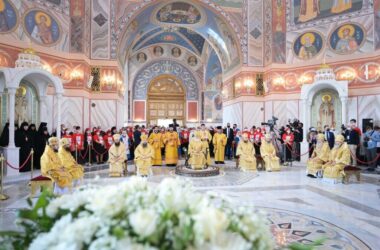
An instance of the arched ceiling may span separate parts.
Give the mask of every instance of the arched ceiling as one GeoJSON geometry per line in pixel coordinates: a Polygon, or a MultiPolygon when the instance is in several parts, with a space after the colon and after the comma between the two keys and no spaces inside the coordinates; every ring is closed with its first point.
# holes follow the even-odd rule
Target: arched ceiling
{"type": "Polygon", "coordinates": [[[124,66],[129,55],[140,49],[160,43],[167,43],[176,44],[186,48],[197,54],[201,54],[206,43],[210,45],[215,51],[225,72],[241,64],[241,59],[240,46],[229,24],[210,7],[196,1],[171,0],[169,1],[155,1],[136,13],[129,21],[121,36],[118,46],[118,54],[120,63],[124,66]]]}

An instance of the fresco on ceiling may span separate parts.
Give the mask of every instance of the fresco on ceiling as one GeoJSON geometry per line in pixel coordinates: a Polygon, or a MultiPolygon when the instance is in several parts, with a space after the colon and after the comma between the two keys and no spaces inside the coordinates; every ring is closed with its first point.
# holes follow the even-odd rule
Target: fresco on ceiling
{"type": "Polygon", "coordinates": [[[296,39],[293,45],[293,50],[296,56],[301,59],[306,60],[312,59],[313,58],[317,55],[319,54],[323,47],[323,40],[321,34],[318,33],[314,31],[310,31],[302,34],[296,39]]]}
{"type": "Polygon", "coordinates": [[[194,24],[199,22],[201,18],[201,15],[198,9],[193,5],[188,3],[182,2],[174,2],[168,4],[164,6],[157,12],[156,17],[158,21],[166,23],[187,24],[194,24]]]}
{"type": "Polygon", "coordinates": [[[215,21],[219,31],[220,31],[220,35],[225,44],[225,49],[227,54],[231,61],[230,64],[234,64],[239,61],[239,55],[238,46],[233,36],[233,34],[229,29],[226,23],[221,19],[217,17],[215,17],[215,21]]]}
{"type": "Polygon", "coordinates": [[[136,40],[135,45],[134,43],[133,50],[139,49],[137,48],[142,45],[145,40],[162,30],[161,28],[156,28],[154,29],[153,29],[147,32],[142,36],[141,37],[140,39],[136,40]]]}
{"type": "Polygon", "coordinates": [[[374,18],[375,26],[375,32],[374,36],[375,44],[375,48],[376,50],[380,50],[380,0],[375,0],[374,5],[374,10],[375,20],[374,18]]]}
{"type": "Polygon", "coordinates": [[[78,0],[71,0],[70,5],[70,19],[71,23],[70,32],[70,51],[75,53],[79,53],[83,52],[84,35],[85,29],[85,20],[84,15],[85,9],[85,5],[84,1],[78,0]]]}
{"type": "Polygon", "coordinates": [[[263,49],[264,45],[263,28],[263,24],[264,20],[263,15],[263,2],[260,0],[253,0],[248,2],[248,11],[247,15],[248,21],[248,64],[251,66],[263,66],[263,49]]]}
{"type": "Polygon", "coordinates": [[[18,18],[17,13],[15,8],[11,2],[7,0],[0,0],[0,33],[4,33],[12,31],[16,27],[18,22],[18,18]]]}
{"type": "Polygon", "coordinates": [[[335,29],[330,36],[329,40],[329,44],[331,48],[335,53],[342,54],[350,54],[354,52],[360,48],[363,44],[365,39],[365,33],[362,27],[356,24],[350,23],[348,24],[344,24],[335,29]]]}
{"type": "Polygon", "coordinates": [[[314,21],[330,17],[337,15],[349,13],[356,11],[361,10],[363,6],[363,0],[293,0],[292,4],[293,20],[294,23],[297,24],[305,23],[310,21],[314,21]]]}
{"type": "Polygon", "coordinates": [[[220,121],[223,115],[222,110],[222,98],[221,94],[222,88],[222,67],[218,57],[215,51],[212,49],[209,55],[206,67],[205,80],[205,120],[210,119],[214,121],[220,121]]]}
{"type": "Polygon", "coordinates": [[[212,0],[213,3],[214,1],[214,3],[219,5],[223,7],[234,8],[242,8],[243,4],[243,0],[212,0]]]}
{"type": "Polygon", "coordinates": [[[198,51],[201,55],[205,41],[205,39],[200,35],[196,32],[186,28],[180,27],[179,30],[179,32],[187,38],[193,45],[198,51]]]}
{"type": "Polygon", "coordinates": [[[190,66],[195,67],[198,63],[198,61],[196,57],[194,56],[190,56],[187,61],[190,66]]]}
{"type": "Polygon", "coordinates": [[[146,62],[147,58],[147,55],[145,53],[141,52],[137,54],[136,58],[138,62],[138,63],[142,64],[142,63],[146,62]]]}
{"type": "Polygon", "coordinates": [[[153,54],[158,57],[162,56],[164,52],[163,48],[159,46],[155,46],[153,49],[153,54]]]}
{"type": "Polygon", "coordinates": [[[181,56],[181,52],[182,53],[180,48],[176,47],[175,46],[172,50],[172,53],[171,53],[173,57],[177,58],[181,56]]]}
{"type": "Polygon", "coordinates": [[[274,63],[285,63],[286,59],[286,22],[285,17],[286,19],[286,13],[285,9],[286,1],[284,0],[272,0],[272,38],[273,36],[272,43],[272,59],[274,63]]]}
{"type": "Polygon", "coordinates": [[[57,21],[51,15],[44,11],[35,9],[29,11],[25,14],[24,21],[24,27],[26,32],[31,39],[38,43],[42,45],[49,46],[56,44],[59,40],[61,35],[59,25],[57,21]]]}

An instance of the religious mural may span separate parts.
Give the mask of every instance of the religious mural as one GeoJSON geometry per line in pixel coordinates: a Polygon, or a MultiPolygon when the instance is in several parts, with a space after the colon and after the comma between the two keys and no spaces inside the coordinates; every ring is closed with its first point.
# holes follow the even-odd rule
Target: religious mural
{"type": "Polygon", "coordinates": [[[164,50],[163,49],[163,48],[159,46],[155,46],[153,49],[153,54],[158,57],[163,55],[164,50]]]}
{"type": "Polygon", "coordinates": [[[350,54],[356,51],[364,43],[365,37],[365,33],[362,27],[358,25],[353,23],[344,24],[335,29],[330,36],[329,40],[329,44],[331,48],[335,53],[342,54],[350,54]]]}
{"type": "Polygon", "coordinates": [[[286,23],[285,21],[286,13],[285,9],[286,5],[286,0],[272,0],[272,33],[273,31],[272,38],[272,55],[273,59],[272,59],[274,63],[285,63],[286,59],[286,23]]]}
{"type": "Polygon", "coordinates": [[[312,106],[312,126],[316,127],[319,130],[323,130],[324,125],[328,125],[332,128],[340,128],[342,124],[341,125],[341,120],[342,115],[341,110],[341,103],[338,95],[336,91],[330,90],[322,90],[314,96],[312,106]]]}
{"type": "Polygon", "coordinates": [[[172,56],[176,58],[180,57],[181,55],[181,49],[177,47],[174,47],[172,50],[172,56]]]}
{"type": "Polygon", "coordinates": [[[141,52],[137,54],[136,58],[138,62],[138,63],[142,64],[142,63],[146,62],[147,58],[147,55],[145,53],[141,52]]]}
{"type": "Polygon", "coordinates": [[[18,21],[18,17],[17,12],[15,8],[11,2],[7,0],[0,0],[0,33],[4,33],[12,31],[17,25],[18,21]]]}
{"type": "Polygon", "coordinates": [[[199,22],[201,18],[201,15],[198,9],[193,5],[188,3],[182,2],[174,2],[168,4],[163,7],[157,12],[156,17],[158,21],[166,23],[187,24],[194,24],[199,22]]]}
{"type": "Polygon", "coordinates": [[[308,60],[315,57],[315,56],[319,54],[323,47],[323,40],[322,35],[314,31],[309,31],[300,35],[295,41],[293,45],[293,50],[296,56],[301,59],[304,60],[308,60]]]}
{"type": "Polygon", "coordinates": [[[188,64],[193,67],[195,67],[197,65],[198,61],[196,57],[194,56],[190,56],[188,59],[188,64]]]}
{"type": "Polygon", "coordinates": [[[15,98],[15,122],[20,125],[23,122],[33,123],[37,124],[38,120],[38,110],[39,104],[36,91],[34,87],[33,87],[28,83],[21,83],[19,88],[17,90],[15,98]]]}
{"type": "Polygon", "coordinates": [[[70,51],[76,53],[80,53],[84,51],[83,48],[84,43],[85,21],[84,14],[85,16],[85,2],[81,0],[71,0],[70,9],[70,20],[71,24],[70,33],[70,51]]]}
{"type": "Polygon", "coordinates": [[[296,24],[305,23],[310,21],[314,21],[325,18],[334,16],[336,15],[348,13],[356,11],[361,10],[363,6],[363,0],[292,0],[293,18],[293,22],[296,24]]]}
{"type": "Polygon", "coordinates": [[[378,50],[380,49],[380,0],[375,0],[374,3],[374,14],[375,18],[374,20],[375,32],[374,36],[375,44],[375,49],[378,50]]]}
{"type": "Polygon", "coordinates": [[[57,43],[61,37],[61,33],[59,25],[55,18],[51,15],[46,12],[42,10],[37,9],[33,9],[28,11],[25,15],[24,20],[24,27],[26,32],[32,40],[42,45],[51,46],[57,43]]]}
{"type": "Polygon", "coordinates": [[[223,7],[232,8],[242,8],[243,4],[243,0],[212,0],[213,3],[214,1],[214,3],[219,5],[223,7]]]}
{"type": "Polygon", "coordinates": [[[260,0],[253,0],[248,2],[248,31],[249,35],[248,36],[248,64],[252,66],[263,66],[263,55],[262,57],[264,44],[263,33],[263,19],[264,19],[262,10],[263,6],[263,2],[260,0]]]}

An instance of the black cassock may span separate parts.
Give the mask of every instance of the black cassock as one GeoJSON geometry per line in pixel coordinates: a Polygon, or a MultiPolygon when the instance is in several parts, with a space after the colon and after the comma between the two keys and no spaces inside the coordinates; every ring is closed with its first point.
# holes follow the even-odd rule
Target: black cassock
{"type": "Polygon", "coordinates": [[[6,123],[6,124],[0,137],[0,146],[5,147],[7,147],[9,143],[9,123],[6,123]]]}
{"type": "Polygon", "coordinates": [[[50,137],[47,127],[47,123],[42,122],[39,127],[36,138],[34,142],[34,156],[35,161],[34,162],[35,168],[40,169],[40,160],[43,153],[50,137]],[[43,132],[46,131],[46,134],[43,132]]]}
{"type": "Polygon", "coordinates": [[[24,126],[29,126],[27,125],[29,124],[24,122],[16,132],[16,136],[15,141],[16,147],[20,147],[19,154],[19,162],[20,166],[25,163],[25,166],[21,169],[18,171],[23,172],[30,171],[31,169],[31,160],[30,158],[26,164],[25,162],[29,157],[32,147],[32,139],[30,135],[29,131],[24,129],[24,126]]]}

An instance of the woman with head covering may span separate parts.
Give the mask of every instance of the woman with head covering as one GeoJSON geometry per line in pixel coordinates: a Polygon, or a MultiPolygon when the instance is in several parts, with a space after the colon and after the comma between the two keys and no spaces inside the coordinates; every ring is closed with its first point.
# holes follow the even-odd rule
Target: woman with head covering
{"type": "Polygon", "coordinates": [[[32,147],[32,140],[29,131],[28,132],[29,127],[27,122],[23,122],[20,127],[16,132],[16,136],[15,141],[16,147],[20,147],[19,154],[19,162],[20,166],[25,163],[26,165],[21,169],[18,171],[23,172],[30,171],[31,167],[31,163],[30,158],[27,163],[26,161],[30,154],[32,147]]]}
{"type": "Polygon", "coordinates": [[[0,146],[4,147],[8,146],[9,142],[9,123],[5,123],[7,124],[5,125],[2,133],[0,137],[0,146]]]}
{"type": "Polygon", "coordinates": [[[44,151],[47,144],[48,144],[48,140],[50,137],[47,127],[46,128],[47,123],[41,123],[38,130],[37,135],[35,142],[34,153],[35,158],[34,165],[35,163],[35,168],[39,169],[40,167],[40,159],[44,151]]]}

